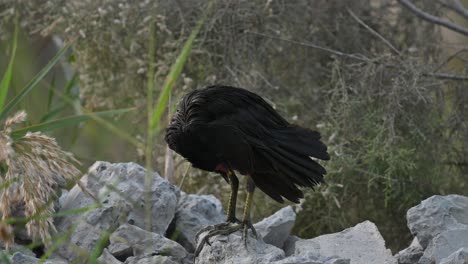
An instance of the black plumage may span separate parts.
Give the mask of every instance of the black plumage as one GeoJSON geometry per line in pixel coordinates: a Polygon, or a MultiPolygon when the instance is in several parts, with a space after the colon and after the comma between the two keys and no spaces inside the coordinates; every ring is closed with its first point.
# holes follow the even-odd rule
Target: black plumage
{"type": "Polygon", "coordinates": [[[312,187],[322,182],[325,169],[311,157],[324,160],[330,159],[326,147],[320,140],[320,136],[318,132],[289,123],[282,117],[264,100],[259,96],[244,89],[225,86],[211,86],[204,89],[193,91],[184,96],[166,132],[166,140],[169,147],[187,159],[195,167],[203,170],[218,172],[228,181],[226,173],[231,170],[235,170],[245,175],[249,175],[256,186],[269,196],[279,202],[283,202],[283,197],[296,203],[303,197],[303,192],[297,187],[312,187]]]}

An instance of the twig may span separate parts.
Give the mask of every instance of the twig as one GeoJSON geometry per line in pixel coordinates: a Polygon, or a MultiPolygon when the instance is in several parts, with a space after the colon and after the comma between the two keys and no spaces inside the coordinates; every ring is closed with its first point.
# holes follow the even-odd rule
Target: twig
{"type": "Polygon", "coordinates": [[[445,1],[439,0],[438,2],[443,6],[448,8],[457,13],[466,19],[468,19],[468,11],[459,0],[453,0],[454,4],[450,4],[445,1]]]}
{"type": "Polygon", "coordinates": [[[372,34],[377,37],[381,40],[393,51],[398,55],[400,56],[402,55],[400,51],[394,47],[391,43],[380,34],[362,21],[353,11],[348,8],[347,9],[348,13],[361,25],[365,28],[372,34]]]}
{"type": "Polygon", "coordinates": [[[407,0],[396,0],[410,11],[419,17],[425,20],[435,24],[439,25],[456,32],[466,36],[468,36],[468,29],[465,28],[457,24],[453,23],[449,21],[425,12],[414,5],[411,1],[407,0]]]}
{"type": "Polygon", "coordinates": [[[458,56],[460,53],[467,52],[468,50],[468,48],[463,48],[459,50],[458,51],[451,55],[442,63],[432,72],[437,72],[439,70],[450,61],[454,58],[458,56]]]}
{"type": "Polygon", "coordinates": [[[456,11],[463,16],[468,19],[468,11],[461,2],[460,0],[454,0],[456,11]]]}
{"type": "Polygon", "coordinates": [[[360,54],[359,55],[351,54],[346,53],[328,48],[324,47],[311,43],[292,40],[269,35],[257,32],[247,31],[245,31],[245,33],[262,36],[268,38],[279,40],[304,46],[313,48],[328,52],[339,56],[346,57],[358,60],[361,61],[368,62],[372,61],[370,59],[360,54]]]}
{"type": "Polygon", "coordinates": [[[424,76],[433,77],[439,79],[444,79],[460,81],[468,81],[468,77],[464,76],[457,75],[453,74],[445,73],[428,73],[426,72],[421,74],[424,76]]]}
{"type": "MultiPolygon", "coordinates": [[[[298,41],[272,36],[265,34],[256,32],[246,31],[248,33],[279,40],[304,46],[313,48],[328,52],[339,56],[351,58],[357,60],[364,62],[377,64],[382,65],[389,68],[398,68],[398,65],[395,65],[382,63],[377,60],[370,59],[364,56],[359,56],[352,54],[343,53],[343,52],[319,46],[315,44],[304,42],[298,41]]],[[[461,76],[453,74],[445,73],[431,73],[425,72],[427,73],[422,73],[422,75],[439,79],[446,79],[460,81],[468,81],[468,76],[461,76]]]]}

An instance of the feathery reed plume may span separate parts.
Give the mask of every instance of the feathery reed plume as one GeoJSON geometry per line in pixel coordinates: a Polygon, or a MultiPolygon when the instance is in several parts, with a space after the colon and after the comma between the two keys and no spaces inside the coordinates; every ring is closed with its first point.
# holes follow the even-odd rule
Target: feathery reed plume
{"type": "Polygon", "coordinates": [[[3,129],[0,133],[0,164],[2,169],[0,173],[0,210],[2,217],[0,224],[1,234],[0,239],[4,240],[6,246],[9,247],[13,242],[14,238],[11,226],[5,221],[12,216],[12,208],[16,208],[20,205],[24,205],[24,214],[27,220],[26,227],[29,236],[34,240],[40,239],[47,245],[50,240],[51,233],[56,231],[53,221],[52,215],[55,211],[53,202],[56,198],[56,189],[65,185],[67,181],[73,180],[80,172],[71,162],[79,163],[72,154],[62,150],[54,138],[46,136],[39,132],[29,133],[14,141],[10,136],[13,125],[23,122],[26,118],[26,112],[21,111],[5,121],[3,129]]]}

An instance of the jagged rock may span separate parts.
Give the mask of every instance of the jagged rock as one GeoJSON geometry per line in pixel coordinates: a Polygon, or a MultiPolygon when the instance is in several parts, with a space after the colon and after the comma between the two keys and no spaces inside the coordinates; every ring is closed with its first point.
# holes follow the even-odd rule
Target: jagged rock
{"type": "Polygon", "coordinates": [[[69,214],[58,221],[57,226],[58,233],[67,232],[72,229],[69,241],[72,245],[63,244],[56,253],[70,260],[75,260],[78,256],[76,246],[80,247],[85,252],[91,252],[105,232],[112,232],[121,224],[127,222],[145,229],[145,219],[150,219],[150,231],[163,235],[174,216],[178,199],[180,194],[178,188],[163,179],[156,173],[152,173],[150,186],[146,186],[146,169],[134,163],[120,163],[114,164],[106,162],[96,162],[89,170],[88,174],[81,179],[82,184],[86,187],[84,192],[78,184],[72,188],[63,200],[62,211],[90,209],[81,214],[69,214]],[[145,215],[147,207],[151,208],[150,217],[146,218],[145,215]],[[145,197],[149,198],[149,206],[145,206],[145,197]],[[95,199],[99,200],[99,205],[95,199]]]}
{"type": "Polygon", "coordinates": [[[29,256],[36,256],[35,253],[33,253],[31,249],[27,248],[26,245],[21,245],[15,244],[15,243],[10,246],[9,250],[6,250],[3,241],[0,240],[0,258],[4,255],[13,255],[13,254],[18,252],[29,256]]]}
{"type": "MultiPolygon", "coordinates": [[[[68,190],[64,189],[62,189],[61,194],[58,201],[59,205],[59,207],[61,207],[64,203],[69,192],[68,190]]],[[[60,209],[62,208],[58,208],[60,209]]]]}
{"type": "Polygon", "coordinates": [[[212,195],[195,195],[182,193],[177,208],[176,215],[174,220],[175,224],[175,240],[181,244],[186,249],[190,252],[194,252],[195,235],[199,230],[206,226],[224,222],[226,219],[221,203],[217,198],[212,195]]]}
{"type": "Polygon", "coordinates": [[[423,201],[418,205],[408,210],[407,215],[408,226],[412,234],[416,236],[423,248],[426,248],[431,240],[439,234],[447,230],[460,229],[468,229],[468,198],[460,195],[449,195],[445,196],[435,195],[423,201]]]}
{"type": "MultiPolygon", "coordinates": [[[[40,259],[27,255],[24,254],[20,252],[18,252],[14,254],[9,258],[10,263],[15,264],[36,264],[41,262],[40,261],[40,259]]],[[[69,263],[63,260],[54,259],[50,259],[40,263],[44,264],[66,264],[69,263]]]]}
{"type": "Polygon", "coordinates": [[[375,224],[369,221],[366,221],[355,226],[338,233],[323,235],[312,239],[296,241],[294,256],[306,256],[319,259],[322,257],[338,257],[344,259],[350,259],[351,263],[368,264],[373,264],[377,263],[382,264],[395,264],[396,260],[392,255],[390,250],[386,249],[384,241],[375,224]]]}
{"type": "Polygon", "coordinates": [[[278,211],[274,214],[264,219],[260,222],[256,223],[254,226],[257,232],[264,242],[275,246],[279,248],[283,248],[284,243],[290,234],[295,222],[296,214],[291,206],[287,206],[278,211]]]}
{"type": "Polygon", "coordinates": [[[288,236],[284,243],[283,248],[284,251],[286,256],[290,256],[294,254],[295,248],[295,244],[298,240],[302,239],[298,237],[293,235],[289,235],[291,236],[288,236]]]}
{"type": "Polygon", "coordinates": [[[108,264],[122,264],[122,262],[117,259],[111,254],[107,248],[105,249],[104,249],[101,255],[97,260],[101,263],[108,264]]]}
{"type": "Polygon", "coordinates": [[[125,263],[126,264],[156,264],[154,263],[161,264],[178,264],[182,262],[177,262],[173,260],[169,257],[168,256],[156,255],[158,256],[143,257],[145,258],[133,257],[129,258],[125,263]]]}
{"type": "Polygon", "coordinates": [[[464,247],[468,247],[468,229],[459,229],[457,230],[448,230],[441,233],[434,238],[432,240],[424,252],[422,257],[419,262],[421,264],[425,264],[440,263],[442,259],[446,258],[453,253],[464,247]]]}
{"type": "Polygon", "coordinates": [[[182,262],[185,259],[190,258],[189,253],[179,244],[159,234],[146,231],[136,226],[125,224],[119,227],[110,237],[110,244],[108,247],[109,252],[118,259],[126,259],[130,257],[143,257],[161,255],[171,257],[172,261],[182,262]]]}
{"type": "Polygon", "coordinates": [[[417,263],[420,258],[422,257],[424,250],[420,244],[416,236],[408,248],[402,250],[395,255],[395,257],[397,260],[398,264],[412,264],[417,263]]]}
{"type": "Polygon", "coordinates": [[[291,256],[284,259],[277,261],[271,263],[274,264],[349,264],[351,263],[349,259],[344,259],[336,257],[319,258],[315,258],[308,256],[303,256],[305,255],[301,256],[291,256]]]}
{"type": "Polygon", "coordinates": [[[210,239],[211,245],[205,245],[199,255],[195,260],[195,264],[219,264],[228,263],[232,264],[236,263],[249,264],[260,264],[273,263],[273,262],[284,258],[284,252],[280,249],[264,242],[260,239],[255,239],[249,232],[249,236],[247,240],[247,246],[244,245],[244,241],[241,236],[239,231],[228,236],[217,236],[210,239]]]}
{"type": "Polygon", "coordinates": [[[465,248],[462,248],[448,256],[448,257],[441,260],[440,264],[468,264],[468,249],[467,247],[463,247],[465,248]]]}

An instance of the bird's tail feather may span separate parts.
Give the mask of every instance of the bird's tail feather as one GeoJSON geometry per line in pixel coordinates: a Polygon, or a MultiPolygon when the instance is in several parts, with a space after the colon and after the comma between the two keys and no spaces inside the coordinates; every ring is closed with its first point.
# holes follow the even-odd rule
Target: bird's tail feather
{"type": "Polygon", "coordinates": [[[273,132],[273,136],[278,144],[280,146],[290,152],[312,157],[324,160],[328,160],[331,158],[327,152],[327,146],[320,141],[321,136],[319,132],[309,129],[297,126],[290,126],[289,128],[276,130],[273,132]]]}
{"type": "Polygon", "coordinates": [[[309,157],[313,157],[328,160],[329,156],[326,150],[326,146],[320,141],[320,133],[311,130],[299,127],[291,127],[291,130],[283,130],[273,132],[274,138],[278,143],[262,149],[257,157],[262,157],[262,161],[255,163],[259,166],[255,169],[256,173],[252,177],[256,185],[268,195],[279,202],[283,201],[282,197],[297,203],[303,196],[303,192],[296,186],[311,187],[323,182],[323,176],[326,172],[325,168],[309,157]]]}

